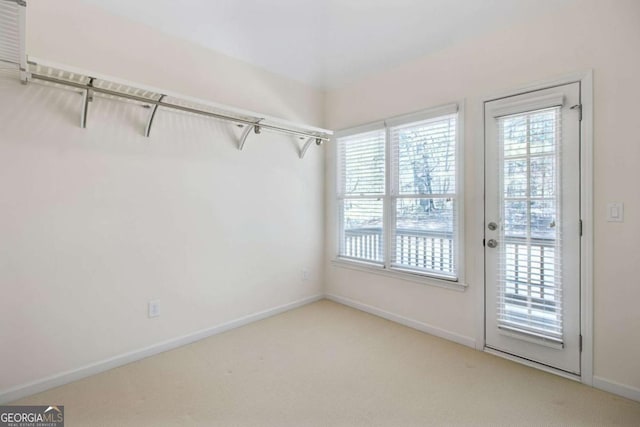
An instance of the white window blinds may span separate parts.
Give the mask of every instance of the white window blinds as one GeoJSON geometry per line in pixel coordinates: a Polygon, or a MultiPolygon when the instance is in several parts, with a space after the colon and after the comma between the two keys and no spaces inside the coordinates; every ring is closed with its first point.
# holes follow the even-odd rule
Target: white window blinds
{"type": "Polygon", "coordinates": [[[384,255],[383,220],[383,199],[385,195],[386,183],[385,129],[379,129],[372,131],[338,138],[338,202],[340,213],[341,230],[339,256],[378,263],[382,263],[384,255]]]}
{"type": "Polygon", "coordinates": [[[499,276],[497,317],[500,327],[524,332],[551,340],[562,342],[563,333],[562,308],[561,257],[562,239],[560,201],[561,186],[559,181],[560,143],[560,106],[525,113],[499,117],[498,124],[502,184],[500,203],[502,222],[500,241],[505,242],[501,246],[499,276]]]}
{"type": "Polygon", "coordinates": [[[457,105],[453,104],[440,108],[391,119],[373,129],[348,131],[337,138],[337,199],[339,223],[339,257],[378,264],[389,270],[398,270],[454,281],[459,279],[459,157],[460,148],[457,105]]]}

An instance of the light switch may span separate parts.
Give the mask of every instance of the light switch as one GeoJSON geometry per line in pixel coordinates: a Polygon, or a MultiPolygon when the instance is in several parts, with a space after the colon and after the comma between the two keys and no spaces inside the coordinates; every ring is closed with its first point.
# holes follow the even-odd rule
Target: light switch
{"type": "Polygon", "coordinates": [[[622,202],[612,202],[607,205],[607,222],[623,222],[624,218],[624,206],[622,202]]]}

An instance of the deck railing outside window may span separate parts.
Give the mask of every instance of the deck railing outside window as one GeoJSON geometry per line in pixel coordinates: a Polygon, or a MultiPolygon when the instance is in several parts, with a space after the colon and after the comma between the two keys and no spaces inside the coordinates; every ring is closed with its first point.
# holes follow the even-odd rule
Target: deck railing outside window
{"type": "MultiPolygon", "coordinates": [[[[396,244],[397,262],[404,267],[435,271],[435,272],[452,271],[454,266],[453,233],[432,231],[427,232],[413,229],[396,229],[396,244]]],[[[367,259],[376,258],[376,254],[381,253],[383,241],[382,234],[382,228],[355,228],[345,230],[344,252],[343,256],[352,258],[367,259]]]]}

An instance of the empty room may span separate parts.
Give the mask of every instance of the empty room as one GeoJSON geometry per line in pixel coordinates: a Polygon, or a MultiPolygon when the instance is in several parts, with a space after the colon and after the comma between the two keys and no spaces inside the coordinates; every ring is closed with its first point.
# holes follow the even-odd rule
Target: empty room
{"type": "Polygon", "coordinates": [[[640,0],[597,0],[0,0],[0,427],[129,426],[610,426],[640,426],[640,89],[640,0]]]}

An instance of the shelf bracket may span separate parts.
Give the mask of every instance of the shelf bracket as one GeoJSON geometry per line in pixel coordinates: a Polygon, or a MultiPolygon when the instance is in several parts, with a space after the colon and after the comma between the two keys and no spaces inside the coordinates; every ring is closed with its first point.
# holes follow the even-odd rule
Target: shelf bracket
{"type": "Polygon", "coordinates": [[[309,137],[300,150],[299,154],[299,158],[302,159],[303,159],[308,149],[315,139],[316,138],[312,137],[310,139],[309,137]]]}
{"type": "Polygon", "coordinates": [[[91,77],[88,84],[88,88],[83,92],[83,105],[81,115],[81,128],[86,128],[87,124],[87,120],[89,103],[93,101],[93,90],[90,89],[93,87],[94,79],[95,78],[91,77]]]}
{"type": "Polygon", "coordinates": [[[304,144],[300,151],[299,156],[300,159],[303,159],[307,151],[313,142],[315,142],[319,147],[323,142],[321,138],[314,137],[310,137],[304,144]]]}
{"type": "Polygon", "coordinates": [[[152,110],[149,116],[145,129],[144,136],[149,138],[151,129],[158,107],[165,97],[165,95],[164,94],[159,97],[158,102],[153,105],[152,110]]]}
{"type": "Polygon", "coordinates": [[[248,136],[251,132],[253,130],[257,135],[261,132],[259,124],[263,119],[260,119],[257,121],[252,125],[247,125],[242,134],[239,141],[238,148],[241,152],[242,151],[248,136]]]}

